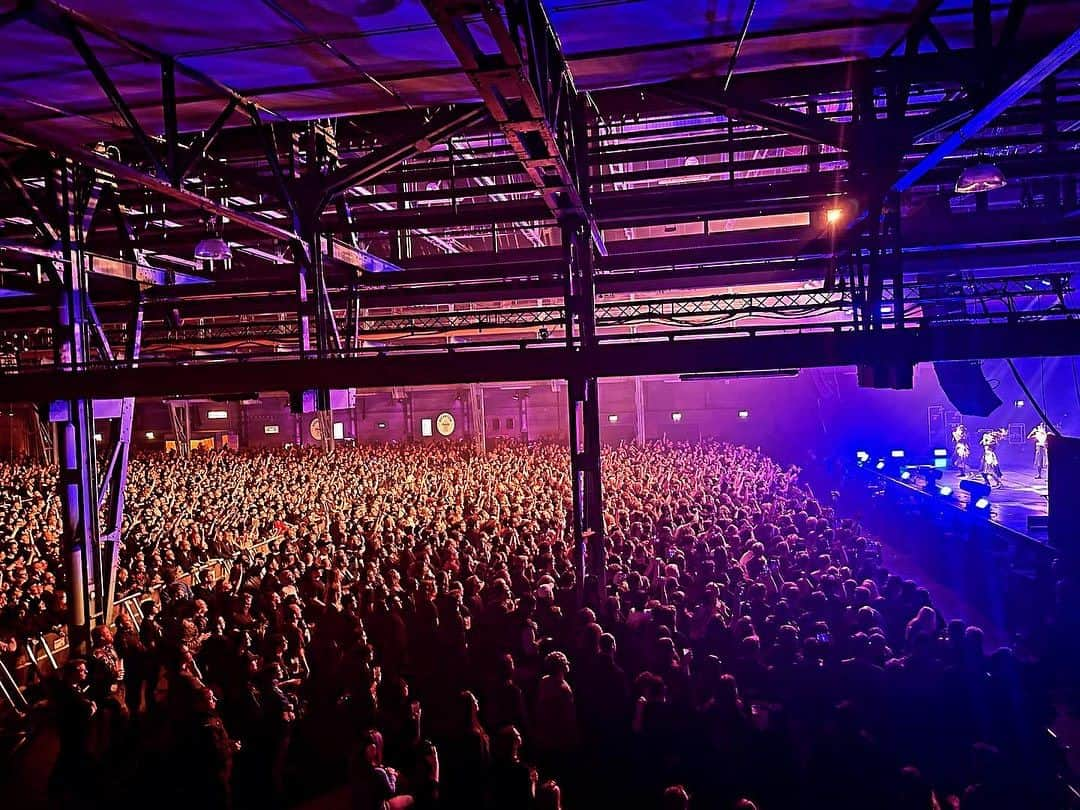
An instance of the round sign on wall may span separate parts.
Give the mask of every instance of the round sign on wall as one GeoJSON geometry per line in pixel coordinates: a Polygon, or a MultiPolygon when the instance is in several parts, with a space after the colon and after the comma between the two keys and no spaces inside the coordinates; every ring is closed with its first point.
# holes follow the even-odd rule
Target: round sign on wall
{"type": "Polygon", "coordinates": [[[447,437],[453,434],[456,426],[455,418],[450,412],[443,412],[437,417],[436,424],[436,429],[440,435],[447,437]]]}
{"type": "Polygon", "coordinates": [[[317,416],[310,421],[309,432],[313,440],[318,441],[322,441],[322,425],[319,417],[317,416]]]}

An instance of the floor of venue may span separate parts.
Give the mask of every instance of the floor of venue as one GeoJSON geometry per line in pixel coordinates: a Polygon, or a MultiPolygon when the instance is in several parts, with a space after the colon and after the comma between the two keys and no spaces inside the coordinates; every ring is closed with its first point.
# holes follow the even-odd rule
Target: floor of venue
{"type": "MultiPolygon", "coordinates": [[[[990,520],[1012,531],[1043,542],[1047,541],[1046,523],[1039,523],[1037,519],[1046,517],[1048,513],[1048,487],[1046,475],[1039,479],[1031,465],[1003,465],[1002,485],[993,489],[990,495],[990,520]],[[1030,523],[1032,518],[1036,519],[1035,526],[1030,523]]],[[[951,486],[958,503],[966,507],[970,499],[969,493],[962,489],[960,483],[965,480],[983,482],[983,477],[977,473],[961,474],[957,469],[945,470],[939,483],[951,486]]]]}

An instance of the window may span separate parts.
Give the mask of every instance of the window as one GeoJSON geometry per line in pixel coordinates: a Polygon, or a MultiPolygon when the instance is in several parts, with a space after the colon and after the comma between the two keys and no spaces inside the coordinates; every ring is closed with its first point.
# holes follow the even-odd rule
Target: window
{"type": "Polygon", "coordinates": [[[496,432],[500,430],[500,419],[498,418],[494,418],[493,421],[493,428],[496,432]]]}
{"type": "Polygon", "coordinates": [[[423,418],[421,421],[421,435],[424,437],[429,437],[433,436],[433,420],[430,418],[423,418]]]}
{"type": "Polygon", "coordinates": [[[207,420],[223,420],[228,418],[228,410],[209,410],[207,413],[207,420]]]}
{"type": "Polygon", "coordinates": [[[343,422],[334,422],[333,425],[333,435],[334,439],[339,440],[344,439],[344,427],[343,422]]]}
{"type": "Polygon", "coordinates": [[[279,426],[275,424],[266,424],[263,429],[265,435],[271,435],[278,434],[280,430],[279,426]]]}

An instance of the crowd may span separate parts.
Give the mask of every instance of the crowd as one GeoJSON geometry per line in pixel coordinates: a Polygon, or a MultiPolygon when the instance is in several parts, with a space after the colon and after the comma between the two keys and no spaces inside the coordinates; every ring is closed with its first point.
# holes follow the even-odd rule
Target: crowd
{"type": "MultiPolygon", "coordinates": [[[[927,591],[883,568],[878,546],[800,483],[797,473],[744,446],[658,443],[604,448],[605,568],[578,582],[568,519],[571,499],[567,452],[551,444],[503,444],[482,455],[459,443],[339,448],[332,456],[309,450],[143,457],[132,460],[118,591],[139,594],[158,584],[159,598],[142,602],[140,623],[122,610],[112,628],[97,627],[88,656],[69,661],[43,701],[59,729],[60,747],[50,789],[59,806],[136,801],[162,806],[286,806],[334,792],[356,810],[403,808],[741,808],[1051,808],[1065,806],[1044,731],[1051,712],[1037,668],[1005,649],[987,654],[979,628],[940,616],[927,591]],[[212,556],[231,560],[226,574],[183,575],[212,556]]],[[[0,535],[8,536],[0,594],[7,628],[56,622],[66,609],[56,590],[59,521],[49,470],[26,466],[0,470],[0,535]]]]}

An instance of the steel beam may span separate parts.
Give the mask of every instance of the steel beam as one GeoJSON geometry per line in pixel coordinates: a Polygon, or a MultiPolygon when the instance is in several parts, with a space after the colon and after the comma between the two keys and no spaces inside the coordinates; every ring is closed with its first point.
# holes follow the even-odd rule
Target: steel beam
{"type": "Polygon", "coordinates": [[[358,160],[351,161],[331,171],[322,182],[321,197],[318,210],[324,210],[331,198],[352,186],[366,184],[408,159],[428,150],[434,145],[465,129],[486,117],[488,111],[482,107],[452,107],[443,112],[437,113],[418,133],[378,148],[358,160]]]}
{"type": "Polygon", "coordinates": [[[0,123],[0,139],[21,146],[42,148],[70,158],[85,166],[105,172],[120,180],[142,187],[199,210],[227,218],[232,222],[247,229],[287,242],[295,241],[297,236],[294,232],[281,228],[262,218],[241,212],[201,195],[171,185],[167,179],[153,176],[94,151],[64,143],[52,135],[39,131],[29,132],[12,122],[0,123]]]}
{"type": "MultiPolygon", "coordinates": [[[[574,545],[574,561],[578,587],[583,587],[586,573],[602,577],[604,568],[604,529],[602,505],[599,401],[597,374],[577,372],[572,367],[566,378],[568,383],[568,418],[571,468],[572,506],[571,520],[574,545]]],[[[597,344],[594,271],[592,248],[585,222],[567,224],[563,230],[565,289],[565,350],[575,356],[594,350],[597,344]]]]}
{"type": "Polygon", "coordinates": [[[606,254],[602,233],[581,195],[588,182],[588,164],[578,164],[571,118],[584,108],[584,98],[578,93],[558,40],[540,0],[515,0],[506,6],[509,25],[500,7],[492,0],[423,0],[430,13],[553,216],[560,221],[568,214],[586,221],[598,252],[606,254]],[[496,51],[488,52],[473,34],[477,10],[488,30],[496,51]]]}
{"type": "MultiPolygon", "coordinates": [[[[159,177],[168,178],[170,168],[163,163],[155,145],[128,106],[117,88],[87,42],[80,29],[71,20],[66,20],[62,27],[100,87],[139,145],[159,177]]],[[[173,106],[173,124],[175,124],[175,106],[173,106]]],[[[175,92],[171,101],[175,104],[175,92]]],[[[168,121],[168,110],[165,117],[168,121]]]]}
{"type": "MultiPolygon", "coordinates": [[[[69,639],[74,650],[85,651],[98,605],[95,595],[100,580],[99,537],[95,436],[92,398],[73,395],[66,398],[67,418],[57,429],[59,462],[58,489],[62,511],[62,552],[67,562],[67,583],[71,604],[69,639]]],[[[53,184],[57,197],[55,208],[65,219],[57,234],[66,260],[56,264],[63,281],[57,292],[55,339],[56,364],[60,374],[73,374],[90,358],[89,338],[90,326],[86,268],[80,237],[80,226],[76,209],[75,168],[71,161],[60,161],[53,184]]]]}
{"type": "Polygon", "coordinates": [[[685,91],[677,85],[662,86],[651,89],[656,93],[680,104],[696,109],[707,111],[790,135],[801,141],[812,144],[825,144],[844,150],[848,145],[848,127],[819,116],[801,112],[765,102],[744,98],[733,92],[720,92],[714,97],[685,91]]]}
{"type": "Polygon", "coordinates": [[[958,129],[950,135],[914,166],[890,186],[893,191],[902,192],[909,189],[939,163],[1003,112],[1037,87],[1045,79],[1067,64],[1080,50],[1080,28],[1077,28],[1071,35],[976,112],[958,129]]]}
{"type": "Polygon", "coordinates": [[[467,349],[460,344],[447,351],[395,352],[371,349],[358,356],[322,360],[274,359],[189,365],[140,363],[139,368],[94,369],[69,374],[58,370],[4,376],[5,399],[32,402],[79,397],[201,396],[259,391],[340,386],[343,379],[360,388],[562,379],[572,375],[603,377],[859,365],[876,357],[895,357],[909,362],[1080,355],[1080,331],[1070,319],[1003,323],[953,324],[859,333],[835,325],[798,333],[765,333],[709,338],[601,341],[595,349],[572,353],[563,346],[531,343],[518,348],[467,349]]]}

